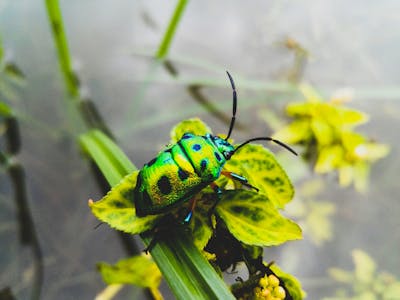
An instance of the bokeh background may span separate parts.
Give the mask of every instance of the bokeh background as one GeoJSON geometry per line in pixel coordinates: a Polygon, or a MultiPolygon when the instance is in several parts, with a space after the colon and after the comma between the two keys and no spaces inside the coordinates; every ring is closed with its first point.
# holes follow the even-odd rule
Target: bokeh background
{"type": "MultiPolygon", "coordinates": [[[[332,209],[321,222],[329,223],[327,238],[319,239],[305,231],[304,239],[266,250],[266,258],[276,261],[283,269],[299,278],[310,300],[334,297],[339,285],[326,271],[334,266],[351,271],[354,267],[351,254],[354,249],[362,249],[374,259],[378,272],[386,271],[400,278],[400,222],[399,183],[400,69],[398,65],[400,49],[400,3],[394,0],[372,1],[205,1],[188,1],[167,56],[178,72],[174,77],[163,65],[155,64],[153,59],[176,5],[175,1],[147,1],[61,0],[60,5],[73,66],[81,82],[81,95],[92,100],[122,148],[138,167],[148,161],[168,142],[171,127],[182,119],[198,116],[213,128],[214,133],[226,133],[228,126],[222,115],[229,118],[231,110],[231,90],[224,71],[229,69],[235,80],[239,94],[238,127],[232,135],[238,142],[248,137],[273,134],[267,122],[273,116],[284,119],[284,107],[287,102],[305,99],[290,83],[307,82],[327,98],[338,91],[350,95],[353,101],[346,105],[370,114],[370,121],[358,131],[379,142],[391,145],[390,154],[372,166],[368,192],[360,193],[351,188],[341,189],[334,174],[326,176],[316,175],[299,160],[286,158],[282,161],[300,191],[310,181],[321,188],[309,197],[331,204],[332,209]],[[288,47],[288,41],[296,41],[306,53],[299,64],[298,49],[288,47]],[[197,100],[188,87],[197,85],[206,102],[197,100]]],[[[76,139],[77,120],[70,106],[44,1],[0,0],[0,35],[7,59],[17,64],[26,77],[22,84],[2,84],[3,100],[15,110],[20,125],[22,146],[17,158],[24,170],[28,204],[43,256],[44,274],[41,299],[91,299],[106,286],[94,267],[98,261],[115,262],[128,254],[118,235],[105,225],[94,229],[98,222],[86,207],[88,198],[100,199],[103,194],[91,172],[89,163],[82,154],[76,139]]],[[[0,171],[0,289],[9,286],[17,299],[29,299],[34,279],[34,256],[30,247],[21,244],[17,211],[11,179],[5,169],[0,171]]],[[[139,288],[125,288],[116,299],[141,298],[145,296],[139,288]]],[[[164,285],[166,299],[173,297],[164,285]]],[[[280,152],[279,147],[271,146],[272,151],[280,152]]]]}

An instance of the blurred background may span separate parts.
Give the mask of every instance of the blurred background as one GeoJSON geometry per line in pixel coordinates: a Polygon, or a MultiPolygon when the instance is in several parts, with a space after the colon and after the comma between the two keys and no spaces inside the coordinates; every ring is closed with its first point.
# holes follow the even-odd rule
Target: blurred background
{"type": "MultiPolygon", "coordinates": [[[[338,92],[352,97],[346,105],[370,115],[369,122],[356,130],[369,138],[392,147],[389,155],[372,165],[367,191],[359,192],[352,186],[344,188],[339,185],[336,174],[316,175],[308,163],[277,153],[296,186],[297,195],[286,213],[304,227],[304,239],[266,250],[265,257],[276,262],[287,272],[299,278],[310,300],[334,297],[344,288],[332,275],[331,267],[354,272],[354,248],[367,253],[376,266],[376,274],[389,274],[393,280],[400,277],[400,212],[398,175],[400,168],[399,152],[400,100],[400,69],[397,64],[400,51],[400,4],[395,0],[372,1],[253,1],[249,4],[241,1],[189,1],[178,23],[167,56],[170,65],[156,63],[154,59],[177,3],[173,1],[84,1],[68,0],[60,3],[72,67],[80,81],[79,97],[92,101],[120,146],[138,168],[152,158],[170,139],[170,129],[182,119],[198,116],[217,133],[227,133],[233,96],[224,70],[229,70],[235,80],[239,97],[237,120],[238,125],[232,136],[238,142],[250,137],[273,134],[272,121],[289,122],[283,111],[286,103],[305,100],[296,87],[301,81],[310,84],[326,99],[338,92]]],[[[25,178],[16,185],[11,172],[3,166],[0,171],[0,290],[9,287],[17,299],[30,299],[37,278],[36,267],[42,257],[43,268],[42,299],[93,299],[105,286],[96,270],[96,262],[105,261],[112,263],[128,255],[131,250],[112,229],[105,225],[95,228],[98,222],[88,209],[87,199],[101,199],[104,192],[99,188],[77,141],[81,126],[70,100],[49,18],[45,1],[0,0],[0,34],[5,62],[11,62],[19,69],[0,73],[0,101],[12,108],[20,130],[20,149],[12,157],[24,171],[25,178]],[[36,238],[21,239],[21,214],[36,238]],[[15,189],[26,196],[24,203],[16,201],[15,189]]],[[[140,288],[131,287],[123,290],[116,299],[141,299],[143,294],[140,288]]],[[[1,151],[7,148],[7,140],[0,136],[1,151]]],[[[166,299],[172,297],[164,285],[166,299]]],[[[282,152],[278,147],[271,146],[273,152],[282,152]]],[[[1,126],[0,134],[7,130],[1,126]]]]}

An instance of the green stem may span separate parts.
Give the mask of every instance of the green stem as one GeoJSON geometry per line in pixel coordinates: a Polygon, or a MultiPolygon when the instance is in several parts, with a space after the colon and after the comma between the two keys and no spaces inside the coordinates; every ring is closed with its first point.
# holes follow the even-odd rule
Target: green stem
{"type": "Polygon", "coordinates": [[[75,74],[71,66],[71,61],[65,31],[63,26],[62,17],[60,9],[58,0],[46,0],[47,11],[53,34],[55,40],[58,53],[59,62],[66,84],[68,92],[72,97],[77,97],[79,94],[79,84],[75,74]]]}
{"type": "Polygon", "coordinates": [[[188,1],[186,0],[179,0],[169,24],[162,41],[160,45],[156,54],[156,58],[158,59],[162,59],[166,57],[173,37],[175,33],[178,24],[188,1]]]}

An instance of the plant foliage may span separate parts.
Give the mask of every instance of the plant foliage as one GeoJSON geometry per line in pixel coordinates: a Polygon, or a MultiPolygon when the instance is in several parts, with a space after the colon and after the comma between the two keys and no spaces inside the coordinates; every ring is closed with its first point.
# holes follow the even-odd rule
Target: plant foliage
{"type": "MultiPolygon", "coordinates": [[[[249,178],[249,182],[261,190],[257,192],[243,189],[221,176],[217,183],[225,190],[222,195],[214,210],[210,210],[218,199],[214,192],[210,188],[206,188],[196,195],[198,201],[193,219],[190,226],[195,245],[201,250],[205,249],[216,267],[222,270],[228,265],[235,265],[246,255],[248,267],[254,274],[259,273],[256,268],[262,268],[262,252],[258,251],[258,246],[270,246],[282,244],[287,241],[301,238],[301,229],[297,224],[281,215],[278,209],[283,208],[286,203],[290,202],[294,194],[294,189],[288,177],[271,152],[260,145],[247,145],[232,156],[226,166],[228,170],[242,174],[249,178]],[[238,257],[220,265],[219,249],[214,247],[215,243],[223,245],[218,239],[224,239],[231,244],[235,244],[239,246],[226,251],[236,251],[232,257],[238,257]],[[241,257],[237,252],[243,253],[241,257]]],[[[154,228],[159,224],[167,225],[161,221],[168,217],[164,215],[153,215],[142,217],[135,216],[134,193],[138,171],[135,171],[125,177],[116,185],[99,201],[94,202],[90,200],[89,205],[94,215],[102,221],[119,230],[133,234],[144,233],[154,228]]],[[[191,119],[182,122],[175,126],[171,132],[171,139],[170,143],[174,143],[182,137],[185,132],[202,135],[210,131],[209,127],[198,119],[191,119]]],[[[170,216],[179,218],[187,209],[184,204],[171,212],[170,216]]],[[[83,144],[87,146],[91,143],[82,138],[83,144]]]]}

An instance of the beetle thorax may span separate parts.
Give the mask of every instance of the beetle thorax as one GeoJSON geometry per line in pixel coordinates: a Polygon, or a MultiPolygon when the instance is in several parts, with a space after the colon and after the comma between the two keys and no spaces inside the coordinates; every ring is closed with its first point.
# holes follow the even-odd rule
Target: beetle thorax
{"type": "Polygon", "coordinates": [[[229,160],[233,154],[235,149],[234,150],[234,146],[232,145],[227,141],[217,136],[212,136],[212,140],[215,145],[219,151],[225,158],[227,160],[229,160]]]}

